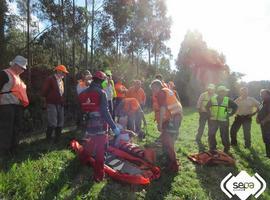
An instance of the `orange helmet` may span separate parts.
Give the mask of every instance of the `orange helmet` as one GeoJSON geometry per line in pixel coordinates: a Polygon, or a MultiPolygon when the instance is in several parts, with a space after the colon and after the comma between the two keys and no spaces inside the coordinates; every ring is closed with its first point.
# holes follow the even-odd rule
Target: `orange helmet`
{"type": "Polygon", "coordinates": [[[55,67],[55,70],[58,71],[68,74],[66,73],[69,73],[64,65],[59,65],[55,67]]]}

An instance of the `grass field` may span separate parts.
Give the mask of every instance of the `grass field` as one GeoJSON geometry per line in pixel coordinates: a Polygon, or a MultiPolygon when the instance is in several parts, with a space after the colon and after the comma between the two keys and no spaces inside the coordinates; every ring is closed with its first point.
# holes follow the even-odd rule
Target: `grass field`
{"type": "MultiPolygon", "coordinates": [[[[79,137],[79,133],[73,132],[66,132],[61,143],[57,146],[47,142],[40,136],[27,140],[20,145],[18,155],[14,157],[9,157],[1,158],[0,185],[0,199],[22,199],[26,200],[37,199],[44,199],[48,200],[59,199],[98,199],[111,200],[148,199],[159,200],[164,199],[171,200],[211,200],[219,200],[228,199],[220,189],[220,181],[231,171],[235,176],[242,170],[247,171],[252,176],[256,171],[270,184],[270,159],[266,159],[260,129],[254,122],[252,129],[252,148],[249,150],[244,148],[243,143],[243,134],[241,129],[238,137],[239,147],[230,149],[232,154],[236,160],[236,166],[232,167],[220,166],[199,166],[194,164],[187,159],[187,155],[191,153],[198,152],[199,148],[194,140],[197,128],[198,114],[191,109],[186,108],[185,115],[181,128],[180,136],[176,144],[177,155],[181,162],[181,172],[174,174],[163,170],[160,179],[153,181],[151,185],[145,187],[137,186],[136,187],[119,183],[109,179],[97,184],[92,182],[92,169],[81,165],[73,152],[68,148],[68,144],[71,138],[79,137]]],[[[153,114],[147,114],[148,128],[148,134],[145,141],[141,142],[141,145],[149,144],[154,145],[154,141],[159,137],[153,118],[153,114]]],[[[157,148],[158,160],[158,164],[162,169],[165,165],[161,150],[158,146],[157,148]]],[[[270,191],[268,186],[265,192],[258,199],[270,200],[270,191]]],[[[207,149],[206,131],[202,139],[206,149],[207,149]]],[[[219,134],[217,136],[220,150],[222,149],[219,134]]]]}

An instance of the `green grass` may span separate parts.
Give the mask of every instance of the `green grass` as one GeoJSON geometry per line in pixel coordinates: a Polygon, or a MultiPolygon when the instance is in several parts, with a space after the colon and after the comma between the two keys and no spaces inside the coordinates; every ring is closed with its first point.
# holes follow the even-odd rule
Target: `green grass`
{"type": "MultiPolygon", "coordinates": [[[[92,169],[85,166],[81,166],[74,153],[68,148],[68,144],[71,139],[75,137],[80,137],[80,133],[72,132],[65,133],[62,142],[56,146],[52,143],[47,142],[39,136],[26,140],[20,145],[18,155],[14,157],[7,156],[1,159],[0,184],[0,199],[44,199],[48,200],[59,199],[90,199],[119,200],[148,199],[159,200],[163,199],[172,200],[190,200],[194,199],[203,200],[219,200],[228,199],[219,187],[221,181],[230,171],[236,176],[242,169],[253,175],[256,171],[270,184],[270,160],[265,158],[264,145],[262,141],[261,133],[258,125],[253,122],[252,131],[252,150],[245,149],[243,145],[243,134],[241,129],[238,136],[239,148],[232,148],[231,152],[237,161],[235,167],[217,166],[203,166],[195,165],[187,159],[187,155],[191,153],[198,152],[199,148],[194,140],[197,128],[198,114],[191,109],[186,108],[185,115],[180,132],[180,136],[176,143],[176,147],[177,155],[181,162],[181,170],[176,175],[164,170],[165,163],[161,148],[155,142],[159,136],[151,113],[147,115],[148,127],[148,134],[145,141],[141,142],[141,145],[146,145],[155,147],[157,152],[158,164],[163,169],[161,178],[152,182],[149,186],[132,186],[121,183],[117,183],[109,178],[102,182],[97,184],[92,182],[92,169]]],[[[270,191],[267,186],[267,189],[259,199],[267,200],[270,199],[270,191]]],[[[206,129],[202,140],[207,150],[206,129]]],[[[219,149],[223,149],[221,143],[219,133],[217,136],[219,149]]]]}

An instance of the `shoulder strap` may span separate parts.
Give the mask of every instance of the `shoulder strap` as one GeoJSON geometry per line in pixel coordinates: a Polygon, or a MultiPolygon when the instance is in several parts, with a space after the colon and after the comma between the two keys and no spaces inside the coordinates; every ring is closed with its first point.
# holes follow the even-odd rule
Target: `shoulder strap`
{"type": "Polygon", "coordinates": [[[5,94],[12,93],[12,91],[8,91],[4,92],[0,92],[0,94],[5,94]]]}

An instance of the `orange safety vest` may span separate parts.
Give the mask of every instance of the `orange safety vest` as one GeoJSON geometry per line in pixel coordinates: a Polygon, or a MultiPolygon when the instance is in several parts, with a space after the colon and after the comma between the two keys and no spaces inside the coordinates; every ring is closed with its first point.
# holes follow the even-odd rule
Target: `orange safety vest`
{"type": "MultiPolygon", "coordinates": [[[[8,77],[13,79],[8,81],[10,82],[6,83],[8,84],[12,84],[10,87],[9,91],[0,91],[4,94],[1,95],[12,95],[16,97],[21,103],[24,107],[28,106],[29,105],[29,101],[26,90],[26,86],[24,82],[23,82],[19,76],[10,69],[5,69],[4,71],[10,76],[8,77]]],[[[9,104],[13,102],[5,102],[5,98],[1,103],[4,104],[9,104]]]]}
{"type": "MultiPolygon", "coordinates": [[[[173,91],[167,88],[162,88],[162,91],[164,91],[166,95],[166,112],[164,117],[164,121],[166,121],[170,120],[173,116],[177,114],[181,114],[182,112],[182,106],[180,102],[177,99],[173,91]]],[[[157,99],[156,97],[156,102],[158,106],[158,111],[157,109],[155,112],[156,119],[159,123],[160,107],[158,104],[157,99]]]]}
{"type": "Polygon", "coordinates": [[[123,108],[126,113],[134,113],[138,111],[140,107],[139,102],[138,103],[137,99],[133,98],[126,98],[124,99],[123,100],[123,108]]]}
{"type": "Polygon", "coordinates": [[[134,86],[132,87],[130,87],[128,91],[126,96],[130,98],[136,98],[140,104],[144,104],[146,99],[145,93],[143,89],[141,88],[140,87],[137,91],[134,86]]]}
{"type": "Polygon", "coordinates": [[[125,86],[120,82],[118,82],[115,84],[116,96],[120,98],[124,98],[125,96],[125,92],[123,92],[123,90],[127,90],[125,86]]]}

